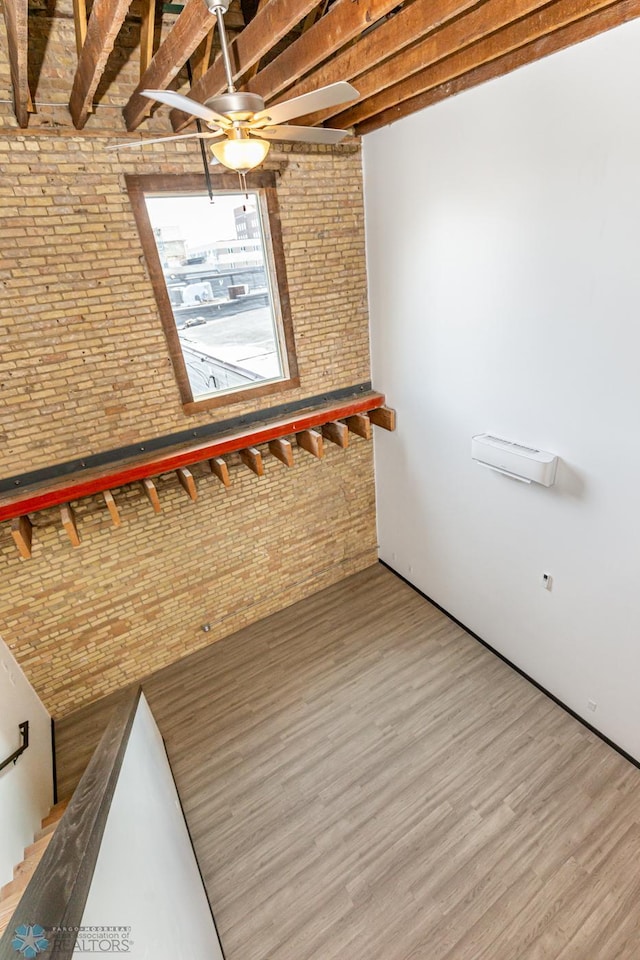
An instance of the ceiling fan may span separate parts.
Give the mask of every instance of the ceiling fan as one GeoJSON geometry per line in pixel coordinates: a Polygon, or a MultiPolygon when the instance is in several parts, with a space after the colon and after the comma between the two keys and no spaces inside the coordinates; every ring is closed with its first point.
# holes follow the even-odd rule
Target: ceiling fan
{"type": "Polygon", "coordinates": [[[175,92],[166,90],[143,90],[143,95],[178,109],[205,121],[209,132],[202,131],[198,123],[198,132],[118,144],[108,149],[135,148],[158,142],[194,138],[215,140],[211,147],[215,161],[243,175],[264,161],[270,148],[269,140],[279,140],[326,144],[335,144],[349,134],[348,130],[289,125],[288,120],[357,99],[358,91],[348,82],[337,82],[300,96],[266,108],[263,98],[254,93],[238,91],[234,85],[224,19],[230,0],[204,0],[210,12],[216,16],[227,87],[227,91],[211,98],[203,104],[175,92]]]}

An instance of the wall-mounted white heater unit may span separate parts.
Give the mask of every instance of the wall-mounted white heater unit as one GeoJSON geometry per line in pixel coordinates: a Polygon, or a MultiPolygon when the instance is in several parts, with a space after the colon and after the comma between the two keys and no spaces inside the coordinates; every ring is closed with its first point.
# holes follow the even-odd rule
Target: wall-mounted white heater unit
{"type": "Polygon", "coordinates": [[[487,434],[472,436],[472,458],[482,465],[517,480],[527,483],[535,482],[548,487],[554,484],[558,457],[553,454],[487,434]]]}

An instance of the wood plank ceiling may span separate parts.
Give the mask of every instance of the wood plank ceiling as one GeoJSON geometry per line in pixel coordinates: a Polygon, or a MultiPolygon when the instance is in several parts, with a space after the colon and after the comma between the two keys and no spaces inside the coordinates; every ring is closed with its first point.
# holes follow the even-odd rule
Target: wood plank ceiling
{"type": "MultiPolygon", "coordinates": [[[[350,80],[360,92],[357,102],[300,119],[302,123],[352,129],[359,136],[420,109],[629,20],[640,16],[640,0],[482,0],[321,0],[241,0],[242,15],[231,44],[231,56],[237,87],[260,94],[269,105],[339,80],[350,80]]],[[[80,130],[88,119],[94,97],[124,21],[129,18],[139,26],[140,79],[123,109],[124,126],[134,132],[150,113],[151,103],[139,93],[143,89],[176,87],[189,60],[193,80],[189,95],[200,103],[225,89],[222,61],[212,40],[214,19],[202,0],[157,6],[155,0],[143,0],[134,17],[130,0],[94,0],[87,20],[85,0],[74,0],[78,61],[68,103],[74,126],[80,130]],[[170,12],[176,20],[170,30],[159,29],[156,20],[170,12]],[[154,24],[156,37],[164,37],[154,50],[154,24]]],[[[28,80],[28,0],[3,0],[16,117],[20,127],[27,127],[32,106],[28,80]]],[[[174,130],[181,131],[192,119],[175,109],[168,114],[174,130]]]]}

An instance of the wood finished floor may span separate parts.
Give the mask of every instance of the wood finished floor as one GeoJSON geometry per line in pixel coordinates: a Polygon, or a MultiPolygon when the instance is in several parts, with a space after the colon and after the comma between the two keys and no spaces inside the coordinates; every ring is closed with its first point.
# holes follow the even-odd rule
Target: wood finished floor
{"type": "MultiPolygon", "coordinates": [[[[227,960],[625,960],[640,957],[640,772],[386,570],[377,565],[151,677],[143,686],[165,739],[227,960]]],[[[58,724],[58,761],[64,793],[77,778],[86,754],[101,729],[113,700],[84,710],[58,724]]]]}

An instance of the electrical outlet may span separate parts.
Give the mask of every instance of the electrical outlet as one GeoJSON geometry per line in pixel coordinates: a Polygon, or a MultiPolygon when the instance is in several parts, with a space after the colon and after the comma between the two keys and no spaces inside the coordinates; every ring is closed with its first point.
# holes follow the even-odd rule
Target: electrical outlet
{"type": "Polygon", "coordinates": [[[588,700],[587,705],[587,706],[590,711],[595,712],[597,708],[597,704],[596,702],[592,700],[588,700]]]}
{"type": "Polygon", "coordinates": [[[550,591],[552,589],[552,585],[553,579],[550,574],[546,573],[542,574],[541,584],[543,588],[550,591]]]}

